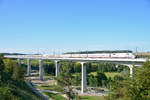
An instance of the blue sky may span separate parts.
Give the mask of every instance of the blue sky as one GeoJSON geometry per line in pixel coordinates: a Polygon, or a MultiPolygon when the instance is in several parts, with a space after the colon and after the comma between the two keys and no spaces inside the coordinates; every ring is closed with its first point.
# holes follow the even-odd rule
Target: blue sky
{"type": "Polygon", "coordinates": [[[43,53],[58,52],[72,51],[91,50],[107,50],[126,49],[135,50],[136,46],[139,51],[150,51],[150,0],[0,0],[0,52],[22,52],[29,53],[39,52],[43,53]]]}

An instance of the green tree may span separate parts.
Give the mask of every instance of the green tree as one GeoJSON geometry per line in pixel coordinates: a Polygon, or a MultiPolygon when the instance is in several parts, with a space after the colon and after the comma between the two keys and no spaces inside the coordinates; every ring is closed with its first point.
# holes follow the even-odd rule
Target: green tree
{"type": "Polygon", "coordinates": [[[114,81],[118,80],[122,81],[120,80],[124,80],[124,79],[121,75],[115,75],[114,77],[114,81]]]}
{"type": "Polygon", "coordinates": [[[76,86],[81,85],[81,73],[76,73],[73,79],[74,79],[74,83],[76,86]]]}
{"type": "Polygon", "coordinates": [[[4,63],[2,58],[4,57],[0,56],[0,72],[1,74],[4,70],[4,63]]]}
{"type": "Polygon", "coordinates": [[[47,74],[55,75],[55,66],[54,62],[49,62],[45,61],[44,64],[44,72],[47,74]]]}
{"type": "Polygon", "coordinates": [[[74,69],[76,73],[77,72],[80,73],[81,71],[81,64],[79,63],[75,63],[74,69]]]}
{"type": "Polygon", "coordinates": [[[150,62],[148,61],[142,66],[134,69],[134,73],[132,78],[128,77],[129,78],[124,78],[123,80],[117,77],[117,79],[111,83],[111,89],[113,92],[109,94],[109,97],[108,95],[107,100],[120,100],[118,99],[123,98],[127,100],[150,100],[150,76],[149,78],[150,74],[150,62]]]}
{"type": "Polygon", "coordinates": [[[88,70],[93,72],[96,72],[98,70],[98,64],[97,63],[91,63],[91,66],[90,65],[88,70]],[[90,67],[91,67],[91,68],[90,67]]]}
{"type": "Polygon", "coordinates": [[[95,75],[90,75],[88,79],[89,81],[89,85],[95,87],[99,86],[98,85],[98,82],[97,77],[93,76],[95,75]]]}
{"type": "Polygon", "coordinates": [[[136,69],[135,73],[132,80],[131,78],[128,83],[129,85],[130,83],[129,87],[127,84],[127,91],[126,93],[129,98],[130,96],[130,100],[150,100],[150,76],[149,78],[150,74],[150,62],[148,61],[141,67],[136,69]]]}
{"type": "Polygon", "coordinates": [[[8,76],[11,77],[13,73],[13,69],[14,65],[13,61],[9,59],[5,59],[4,61],[5,67],[4,72],[7,73],[8,76]]]}
{"type": "Polygon", "coordinates": [[[64,87],[64,93],[68,96],[69,100],[71,100],[72,99],[73,100],[74,97],[76,96],[74,95],[72,86],[73,84],[73,77],[71,73],[71,67],[69,65],[71,64],[64,62],[63,62],[60,73],[57,78],[58,85],[60,85],[63,89],[64,87]]]}
{"type": "Polygon", "coordinates": [[[4,61],[5,67],[4,72],[9,76],[7,77],[14,79],[12,80],[17,80],[17,81],[25,79],[24,78],[25,69],[23,67],[19,67],[17,63],[17,62],[14,61],[9,59],[5,59],[4,61]]]}
{"type": "Polygon", "coordinates": [[[98,71],[96,75],[97,80],[98,82],[98,86],[102,86],[106,84],[102,84],[105,83],[101,81],[107,81],[107,78],[105,74],[103,73],[105,72],[99,71],[98,71]]]}
{"type": "Polygon", "coordinates": [[[12,93],[11,88],[10,88],[7,86],[3,87],[0,87],[0,100],[17,100],[17,97],[16,99],[14,95],[12,95],[12,93]]]}
{"type": "Polygon", "coordinates": [[[3,79],[4,81],[4,67],[5,69],[4,65],[3,60],[1,55],[0,57],[0,84],[1,86],[3,79]]]}

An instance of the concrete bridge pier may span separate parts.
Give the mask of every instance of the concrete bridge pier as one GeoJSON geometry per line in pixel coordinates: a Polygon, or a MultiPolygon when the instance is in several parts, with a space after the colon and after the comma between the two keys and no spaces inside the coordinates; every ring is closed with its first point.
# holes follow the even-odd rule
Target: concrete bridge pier
{"type": "Polygon", "coordinates": [[[85,66],[86,63],[85,62],[81,62],[82,72],[81,85],[81,93],[84,93],[86,90],[87,85],[86,74],[86,64],[85,66]]]}
{"type": "Polygon", "coordinates": [[[27,74],[29,77],[31,70],[31,66],[30,59],[27,59],[27,74]]]}
{"type": "Polygon", "coordinates": [[[132,77],[133,71],[133,65],[128,65],[128,66],[130,70],[130,77],[132,77]]]}
{"type": "Polygon", "coordinates": [[[43,80],[43,61],[41,60],[39,60],[39,77],[42,82],[43,80]]]}
{"type": "Polygon", "coordinates": [[[21,68],[21,59],[19,58],[17,60],[18,62],[18,64],[21,68]]]}
{"type": "Polygon", "coordinates": [[[117,68],[120,66],[117,64],[114,66],[117,68]]]}
{"type": "Polygon", "coordinates": [[[59,61],[55,61],[56,65],[56,69],[55,76],[57,77],[59,75],[60,69],[60,65],[59,61]]]}

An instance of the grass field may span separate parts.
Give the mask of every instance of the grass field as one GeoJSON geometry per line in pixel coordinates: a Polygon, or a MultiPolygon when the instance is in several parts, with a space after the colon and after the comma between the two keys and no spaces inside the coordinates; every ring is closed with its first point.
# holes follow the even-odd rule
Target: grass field
{"type": "Polygon", "coordinates": [[[62,88],[60,86],[54,85],[50,85],[52,86],[34,86],[35,88],[40,89],[44,89],[53,91],[62,92],[62,88]]]}
{"type": "MultiPolygon", "coordinates": [[[[114,78],[115,75],[120,75],[120,73],[116,72],[105,72],[105,75],[108,77],[114,78]]],[[[96,75],[96,72],[93,72],[89,74],[96,75]]]]}
{"type": "MultiPolygon", "coordinates": [[[[59,94],[56,94],[47,92],[43,92],[43,93],[54,100],[68,100],[59,94]]],[[[80,100],[105,100],[104,97],[98,96],[80,96],[80,100]]]]}
{"type": "Polygon", "coordinates": [[[81,96],[81,100],[105,100],[104,97],[98,96],[81,96]]]}
{"type": "Polygon", "coordinates": [[[105,75],[108,77],[114,78],[115,75],[122,75],[120,73],[116,72],[105,72],[105,75]]]}
{"type": "Polygon", "coordinates": [[[57,94],[46,92],[41,92],[43,93],[54,100],[68,100],[59,94],[57,94]]]}

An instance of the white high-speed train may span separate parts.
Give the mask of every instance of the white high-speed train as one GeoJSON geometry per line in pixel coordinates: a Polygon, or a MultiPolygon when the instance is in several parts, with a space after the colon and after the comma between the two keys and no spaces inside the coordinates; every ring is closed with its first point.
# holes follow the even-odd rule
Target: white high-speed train
{"type": "Polygon", "coordinates": [[[97,58],[135,58],[136,56],[131,52],[133,51],[125,50],[121,50],[119,51],[92,51],[88,52],[90,51],[86,52],[74,52],[66,53],[62,55],[59,56],[63,57],[77,57],[82,58],[82,57],[97,58]]]}
{"type": "Polygon", "coordinates": [[[131,52],[133,51],[128,51],[126,50],[122,51],[124,50],[120,51],[92,51],[88,52],[90,51],[86,52],[71,52],[65,53],[61,55],[44,55],[42,56],[49,57],[53,57],[56,56],[54,57],[69,58],[87,58],[85,57],[92,58],[136,58],[136,56],[131,52]]]}
{"type": "Polygon", "coordinates": [[[135,55],[132,53],[96,53],[94,54],[64,54],[59,56],[62,57],[66,58],[65,57],[67,58],[68,57],[72,57],[73,59],[73,57],[78,58],[82,58],[86,57],[93,58],[135,58],[135,55]]]}

